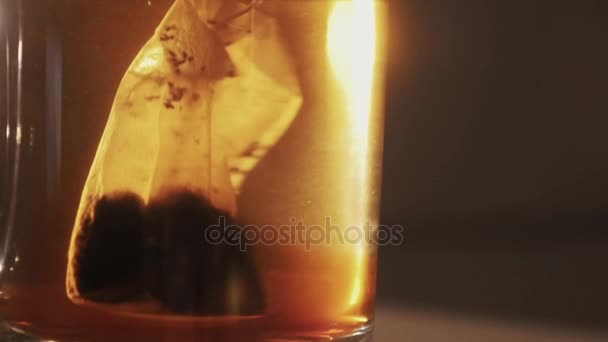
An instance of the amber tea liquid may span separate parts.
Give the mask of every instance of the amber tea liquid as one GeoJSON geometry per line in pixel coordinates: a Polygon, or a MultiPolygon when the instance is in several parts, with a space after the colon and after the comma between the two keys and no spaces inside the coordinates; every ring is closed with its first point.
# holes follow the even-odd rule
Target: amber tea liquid
{"type": "MultiPolygon", "coordinates": [[[[2,204],[14,201],[11,229],[3,228],[0,279],[0,319],[19,331],[58,341],[244,341],[323,340],[367,332],[373,324],[377,247],[364,238],[353,242],[340,241],[339,235],[351,227],[374,226],[378,218],[382,144],[386,2],[378,0],[267,0],[251,3],[253,44],[248,52],[257,58],[259,70],[272,70],[273,53],[257,48],[255,11],[275,19],[301,95],[295,116],[250,171],[229,169],[236,190],[234,212],[220,207],[209,198],[211,193],[183,185],[169,186],[147,197],[124,187],[83,202],[83,190],[123,76],[175,2],[171,0],[78,1],[74,0],[24,0],[4,5],[11,18],[5,37],[7,50],[3,72],[16,82],[15,65],[20,65],[20,117],[7,117],[7,126],[12,128],[2,146],[6,166],[19,162],[19,170],[11,167],[5,179],[17,180],[13,189],[9,180],[0,186],[8,188],[2,204]],[[220,221],[229,224],[259,228],[303,224],[303,239],[252,241],[245,251],[234,245],[208,243],[204,231],[220,221]],[[74,273],[79,296],[67,296],[68,256],[78,208],[88,205],[94,215],[79,224],[84,227],[75,244],[74,273]],[[333,235],[328,239],[319,239],[319,232],[333,235]]],[[[272,109],[272,104],[252,88],[233,103],[272,109]]],[[[282,75],[269,73],[268,78],[281,80],[282,75]]]]}

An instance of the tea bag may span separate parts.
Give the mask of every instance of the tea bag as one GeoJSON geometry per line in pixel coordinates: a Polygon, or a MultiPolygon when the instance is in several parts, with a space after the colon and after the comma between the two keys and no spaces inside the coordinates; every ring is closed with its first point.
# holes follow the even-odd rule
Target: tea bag
{"type": "Polygon", "coordinates": [[[279,26],[272,17],[255,10],[256,0],[249,4],[234,0],[176,0],[152,37],[141,50],[126,72],[119,86],[111,112],[84,188],[69,248],[66,284],[68,297],[74,302],[118,302],[151,298],[167,310],[182,313],[252,313],[261,310],[261,293],[252,259],[235,246],[211,244],[204,240],[204,230],[225,218],[230,223],[236,212],[235,196],[248,173],[285,131],[299,110],[302,99],[290,58],[281,42],[279,26]],[[255,54],[255,49],[264,49],[264,56],[255,54]]]}

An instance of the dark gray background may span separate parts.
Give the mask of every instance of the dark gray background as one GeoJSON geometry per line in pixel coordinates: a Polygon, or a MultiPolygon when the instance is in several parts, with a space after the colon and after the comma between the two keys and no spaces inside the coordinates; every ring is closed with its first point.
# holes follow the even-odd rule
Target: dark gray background
{"type": "Polygon", "coordinates": [[[406,230],[405,245],[380,249],[379,288],[379,302],[417,309],[446,310],[458,313],[587,328],[608,330],[608,233],[608,155],[608,2],[599,0],[545,1],[502,0],[492,1],[401,0],[392,2],[389,76],[382,220],[386,224],[402,224],[406,230]]]}

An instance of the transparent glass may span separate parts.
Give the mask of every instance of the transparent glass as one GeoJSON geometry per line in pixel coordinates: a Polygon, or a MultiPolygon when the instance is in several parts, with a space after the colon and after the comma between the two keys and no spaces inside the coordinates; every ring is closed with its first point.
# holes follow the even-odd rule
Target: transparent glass
{"type": "Polygon", "coordinates": [[[0,300],[1,339],[73,341],[265,341],[369,340],[373,328],[377,245],[372,237],[378,218],[383,128],[386,2],[379,0],[1,0],[0,107],[0,300]]]}

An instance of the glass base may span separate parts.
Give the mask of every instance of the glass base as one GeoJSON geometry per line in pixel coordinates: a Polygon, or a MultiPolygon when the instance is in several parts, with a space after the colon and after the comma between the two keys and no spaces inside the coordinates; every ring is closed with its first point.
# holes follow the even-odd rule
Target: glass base
{"type": "MultiPolygon", "coordinates": [[[[272,337],[259,342],[322,342],[326,341],[339,342],[373,342],[373,324],[369,324],[347,335],[339,336],[323,336],[315,337],[311,336],[276,337],[272,337]]],[[[0,341],[3,342],[79,342],[76,340],[66,340],[46,339],[34,336],[34,335],[27,332],[4,323],[0,323],[0,341]]],[[[200,341],[203,342],[214,342],[212,341],[200,341]]]]}
{"type": "Polygon", "coordinates": [[[341,335],[337,336],[320,336],[316,337],[306,336],[308,337],[300,336],[279,337],[269,338],[263,342],[323,342],[327,341],[338,342],[373,342],[373,323],[371,323],[358,329],[348,334],[341,335]]]}
{"type": "Polygon", "coordinates": [[[51,342],[51,340],[47,340],[36,337],[25,332],[20,329],[14,328],[7,324],[2,323],[0,326],[0,341],[5,342],[51,342]]]}

